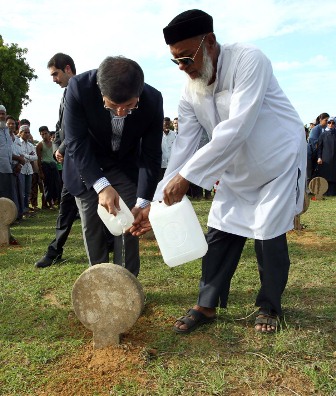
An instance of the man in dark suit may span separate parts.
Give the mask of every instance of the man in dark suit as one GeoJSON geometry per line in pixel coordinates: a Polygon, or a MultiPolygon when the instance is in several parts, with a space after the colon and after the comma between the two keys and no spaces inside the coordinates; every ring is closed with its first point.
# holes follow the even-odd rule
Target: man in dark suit
{"type": "MultiPolygon", "coordinates": [[[[78,211],[74,196],[70,194],[68,190],[63,186],[62,190],[58,217],[56,223],[56,234],[54,239],[49,245],[46,254],[40,260],[35,263],[35,267],[42,268],[47,267],[62,260],[63,248],[65,244],[72,227],[73,223],[77,217],[78,211]]],[[[55,139],[53,143],[53,150],[55,159],[60,163],[63,163],[66,146],[65,145],[64,108],[64,100],[68,83],[71,77],[77,74],[73,59],[68,55],[61,53],[56,53],[49,61],[47,66],[54,82],[58,84],[64,91],[59,110],[59,118],[56,127],[55,139]]]]}
{"type": "MultiPolygon", "coordinates": [[[[142,69],[137,63],[129,59],[120,56],[106,58],[98,68],[73,77],[69,82],[67,91],[65,109],[66,143],[67,147],[63,170],[63,178],[66,188],[75,196],[80,213],[85,245],[90,265],[108,262],[108,248],[103,225],[97,213],[97,204],[103,205],[110,213],[116,214],[119,207],[119,195],[131,210],[136,220],[146,217],[148,206],[153,197],[159,177],[161,164],[161,145],[163,114],[163,103],[161,93],[145,83],[142,69]]],[[[138,237],[128,232],[125,237],[125,267],[137,277],[140,266],[138,237]]],[[[122,255],[122,237],[114,237],[114,264],[124,265],[122,255]]]]}

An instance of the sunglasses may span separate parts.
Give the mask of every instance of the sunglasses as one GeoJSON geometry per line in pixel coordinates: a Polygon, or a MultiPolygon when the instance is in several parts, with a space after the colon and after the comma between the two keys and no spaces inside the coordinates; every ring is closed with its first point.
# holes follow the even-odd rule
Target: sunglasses
{"type": "Polygon", "coordinates": [[[205,35],[202,39],[199,46],[196,51],[193,57],[187,57],[173,58],[171,59],[174,63],[178,65],[182,64],[186,66],[188,66],[194,63],[194,59],[195,59],[198,52],[201,47],[202,44],[204,40],[207,35],[205,35]]]}
{"type": "Polygon", "coordinates": [[[335,124],[335,121],[328,121],[328,124],[335,124]]]}

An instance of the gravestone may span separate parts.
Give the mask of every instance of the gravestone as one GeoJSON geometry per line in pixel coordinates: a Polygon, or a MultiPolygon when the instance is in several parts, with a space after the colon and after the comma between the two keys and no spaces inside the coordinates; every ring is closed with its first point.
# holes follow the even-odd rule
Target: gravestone
{"type": "Polygon", "coordinates": [[[7,198],[1,196],[0,201],[0,245],[9,244],[10,233],[10,229],[9,226],[16,220],[17,216],[17,209],[15,203],[11,200],[7,198]]]}
{"type": "Polygon", "coordinates": [[[315,177],[310,181],[309,186],[308,185],[310,191],[315,195],[315,199],[317,200],[321,200],[323,196],[323,195],[328,189],[328,184],[327,180],[321,177],[315,177]]]}
{"type": "Polygon", "coordinates": [[[142,287],[137,278],[126,269],[121,266],[109,263],[102,263],[91,267],[84,271],[75,282],[72,291],[72,301],[74,310],[77,316],[84,326],[93,332],[93,345],[94,349],[100,349],[112,345],[119,344],[120,340],[120,334],[124,333],[130,329],[135,323],[139,317],[144,307],[144,295],[142,287]]]}
{"type": "Polygon", "coordinates": [[[294,217],[294,229],[297,230],[302,230],[303,228],[303,227],[300,221],[300,216],[308,210],[310,202],[309,196],[305,191],[304,197],[303,208],[302,212],[294,217]]]}

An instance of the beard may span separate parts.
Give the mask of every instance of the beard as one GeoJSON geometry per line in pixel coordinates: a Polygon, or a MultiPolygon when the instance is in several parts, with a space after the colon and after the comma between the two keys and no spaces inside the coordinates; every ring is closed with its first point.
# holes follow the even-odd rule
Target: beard
{"type": "Polygon", "coordinates": [[[209,93],[209,82],[213,75],[214,70],[213,66],[212,61],[204,45],[203,52],[203,64],[202,68],[200,72],[200,76],[192,80],[188,75],[188,83],[187,81],[188,88],[192,94],[199,94],[204,95],[209,93]]]}

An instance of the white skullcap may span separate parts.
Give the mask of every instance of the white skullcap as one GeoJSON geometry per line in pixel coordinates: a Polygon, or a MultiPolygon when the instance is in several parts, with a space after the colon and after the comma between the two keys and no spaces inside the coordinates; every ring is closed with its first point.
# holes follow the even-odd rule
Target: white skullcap
{"type": "Polygon", "coordinates": [[[26,130],[30,130],[29,126],[24,124],[25,125],[21,125],[19,129],[19,132],[26,130]]]}

